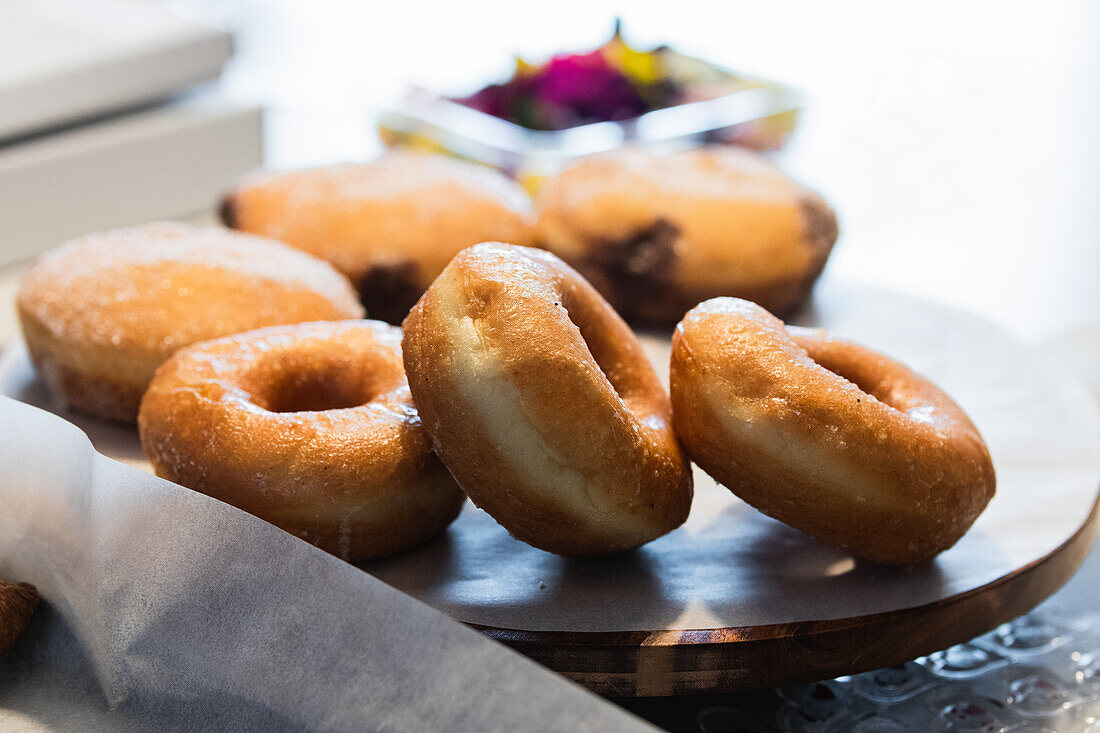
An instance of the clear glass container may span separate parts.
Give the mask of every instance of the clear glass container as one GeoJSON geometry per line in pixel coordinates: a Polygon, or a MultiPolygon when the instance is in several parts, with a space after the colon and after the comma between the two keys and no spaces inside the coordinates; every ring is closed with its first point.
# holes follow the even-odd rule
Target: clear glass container
{"type": "Polygon", "coordinates": [[[730,143],[761,150],[778,149],[796,127],[802,96],[795,90],[778,83],[730,74],[732,91],[718,96],[659,109],[626,120],[591,123],[555,131],[533,130],[477,110],[440,95],[412,87],[397,103],[382,109],[378,119],[379,135],[386,146],[405,146],[441,152],[496,167],[519,181],[533,194],[544,180],[578,157],[608,151],[628,143],[674,147],[710,143],[730,143]]]}

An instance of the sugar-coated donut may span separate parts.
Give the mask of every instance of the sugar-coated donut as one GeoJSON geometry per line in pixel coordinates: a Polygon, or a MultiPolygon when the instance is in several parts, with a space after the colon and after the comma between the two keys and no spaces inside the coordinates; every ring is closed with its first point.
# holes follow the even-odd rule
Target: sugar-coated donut
{"type": "Polygon", "coordinates": [[[223,200],[222,217],[229,226],[279,239],[329,261],[349,277],[357,287],[369,317],[399,324],[423,291],[460,249],[489,239],[529,245],[531,238],[531,203],[526,193],[515,183],[495,170],[442,155],[394,150],[373,162],[253,176],[223,200]]]}
{"type": "Polygon", "coordinates": [[[404,323],[404,359],[412,394],[437,452],[468,495],[516,537],[536,547],[564,555],[597,555],[636,547],[678,527],[687,517],[692,497],[691,469],[672,432],[668,399],[634,334],[587,282],[555,256],[536,249],[485,242],[459,253],[411,311],[404,323]]]}
{"type": "Polygon", "coordinates": [[[758,510],[818,539],[875,562],[908,566],[926,563],[959,540],[988,504],[995,491],[994,467],[982,437],[963,411],[932,383],[897,362],[857,344],[835,339],[823,331],[789,327],[755,304],[729,297],[704,302],[689,312],[674,332],[671,366],[671,392],[675,430],[691,458],[710,475],[758,510]]]}
{"type": "Polygon", "coordinates": [[[347,280],[326,263],[277,242],[216,227],[199,227],[169,223],[156,223],[79,238],[46,253],[22,278],[17,295],[18,313],[27,347],[39,376],[55,398],[69,406],[104,418],[134,422],[142,394],[157,368],[176,349],[195,342],[270,325],[362,317],[362,310],[347,280]]]}
{"type": "Polygon", "coordinates": [[[389,554],[418,545],[439,533],[457,516],[465,497],[435,455],[412,402],[401,361],[399,329],[376,321],[344,321],[268,328],[197,344],[179,351],[159,369],[141,404],[138,424],[142,446],[158,475],[241,508],[349,561],[389,554]]]}
{"type": "Polygon", "coordinates": [[[10,583],[0,578],[0,659],[11,648],[30,622],[36,608],[39,598],[37,591],[32,585],[25,583],[10,583]]]}
{"type": "Polygon", "coordinates": [[[714,296],[734,296],[751,300],[778,314],[787,314],[803,302],[823,268],[838,234],[836,216],[821,198],[787,177],[763,156],[727,145],[678,152],[654,152],[633,147],[581,159],[548,182],[538,197],[537,244],[559,255],[588,279],[628,321],[673,326],[695,304],[714,296]]]}

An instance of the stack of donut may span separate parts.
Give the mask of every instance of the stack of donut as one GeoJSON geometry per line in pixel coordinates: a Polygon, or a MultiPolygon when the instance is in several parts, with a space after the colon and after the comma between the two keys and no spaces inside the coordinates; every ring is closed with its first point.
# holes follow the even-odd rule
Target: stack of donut
{"type": "Polygon", "coordinates": [[[225,198],[222,216],[233,226],[287,242],[219,228],[156,224],[78,240],[48,254],[23,278],[17,302],[28,349],[43,381],[62,402],[104,418],[137,422],[141,442],[157,474],[251,512],[344,559],[361,560],[416,547],[446,529],[468,497],[521,541],[566,556],[604,555],[637,547],[682,525],[692,505],[692,460],[746,502],[807,534],[875,562],[909,566],[929,561],[959,540],[988,503],[996,485],[988,450],[967,416],[932,383],[884,356],[821,332],[787,327],[768,311],[788,312],[806,299],[836,237],[836,219],[821,200],[754,155],[725,149],[661,155],[630,150],[584,160],[550,183],[534,209],[513,183],[477,166],[420,154],[392,154],[375,163],[255,178],[225,198]],[[616,306],[637,323],[674,323],[670,398],[616,306]],[[365,319],[360,305],[404,328],[365,319]]]}

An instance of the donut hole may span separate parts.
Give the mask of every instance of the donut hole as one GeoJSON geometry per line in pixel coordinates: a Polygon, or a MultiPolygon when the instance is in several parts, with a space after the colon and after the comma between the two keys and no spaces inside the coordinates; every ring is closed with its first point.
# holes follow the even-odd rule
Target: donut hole
{"type": "Polygon", "coordinates": [[[590,295],[567,288],[562,292],[560,303],[570,320],[577,328],[584,343],[596,364],[606,377],[615,393],[629,407],[633,396],[639,392],[638,378],[629,365],[630,355],[624,345],[622,330],[628,327],[614,323],[609,323],[605,312],[600,309],[602,302],[596,303],[590,295]]]}
{"type": "Polygon", "coordinates": [[[369,403],[383,390],[382,377],[361,361],[339,354],[323,355],[312,353],[279,355],[256,366],[247,380],[254,403],[273,413],[316,412],[353,408],[369,403]]]}
{"type": "Polygon", "coordinates": [[[815,344],[802,342],[810,359],[823,368],[840,378],[854,385],[861,391],[888,406],[903,412],[913,407],[909,401],[899,394],[891,380],[882,371],[882,365],[867,357],[867,351],[850,346],[843,348],[815,348],[815,344]]]}
{"type": "Polygon", "coordinates": [[[289,374],[270,387],[265,406],[269,411],[277,413],[304,412],[315,412],[350,408],[360,406],[370,401],[374,395],[361,384],[343,372],[336,370],[322,370],[311,373],[289,374]]]}

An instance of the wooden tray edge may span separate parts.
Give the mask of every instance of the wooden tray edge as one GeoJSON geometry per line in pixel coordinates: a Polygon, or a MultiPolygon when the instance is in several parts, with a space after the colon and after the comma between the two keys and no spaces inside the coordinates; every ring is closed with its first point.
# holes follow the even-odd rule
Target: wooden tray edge
{"type": "Polygon", "coordinates": [[[733,692],[831,678],[898,664],[969,640],[1031,610],[1069,580],[1087,556],[1096,535],[1100,503],[1098,495],[1085,522],[1068,540],[1047,555],[977,588],[929,604],[864,616],[786,624],[673,631],[663,630],[608,632],[531,631],[466,624],[483,634],[510,647],[599,694],[611,697],[636,697],[733,692]]]}

